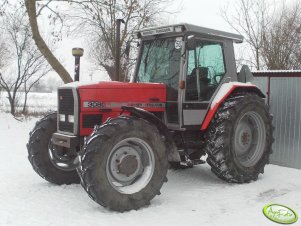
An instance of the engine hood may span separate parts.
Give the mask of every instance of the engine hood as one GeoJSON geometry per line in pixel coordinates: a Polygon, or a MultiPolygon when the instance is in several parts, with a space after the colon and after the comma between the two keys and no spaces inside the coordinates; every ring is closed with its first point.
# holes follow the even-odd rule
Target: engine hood
{"type": "Polygon", "coordinates": [[[154,83],[133,83],[119,82],[109,81],[111,82],[104,81],[102,82],[97,83],[83,84],[79,83],[78,86],[79,89],[146,89],[152,88],[150,89],[161,89],[165,87],[165,85],[164,84],[154,83]]]}
{"type": "Polygon", "coordinates": [[[81,111],[89,112],[90,111],[96,111],[100,109],[110,109],[114,111],[120,111],[121,106],[131,106],[136,107],[143,108],[150,111],[161,111],[165,108],[166,96],[166,84],[150,83],[135,83],[113,82],[102,82],[90,84],[84,84],[77,82],[69,84],[69,86],[77,87],[80,98],[80,107],[81,111]]]}

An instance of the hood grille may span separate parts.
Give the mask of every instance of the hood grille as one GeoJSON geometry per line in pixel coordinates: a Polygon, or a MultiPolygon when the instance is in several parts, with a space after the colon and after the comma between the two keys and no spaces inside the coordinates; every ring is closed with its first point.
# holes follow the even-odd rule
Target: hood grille
{"type": "MultiPolygon", "coordinates": [[[[74,133],[74,127],[75,129],[74,123],[68,122],[68,115],[72,115],[74,116],[75,107],[74,103],[75,103],[74,99],[73,90],[71,89],[59,89],[58,92],[58,114],[63,115],[65,115],[65,121],[60,121],[59,118],[61,117],[58,117],[58,130],[62,132],[74,133]]],[[[73,121],[76,122],[76,119],[73,121]]]]}

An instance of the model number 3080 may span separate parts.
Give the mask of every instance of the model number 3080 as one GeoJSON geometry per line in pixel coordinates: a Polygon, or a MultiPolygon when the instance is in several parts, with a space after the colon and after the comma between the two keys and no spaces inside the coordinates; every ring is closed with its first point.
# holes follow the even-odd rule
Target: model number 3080
{"type": "Polygon", "coordinates": [[[94,101],[90,101],[88,102],[84,102],[84,108],[99,108],[103,107],[103,103],[94,101]]]}

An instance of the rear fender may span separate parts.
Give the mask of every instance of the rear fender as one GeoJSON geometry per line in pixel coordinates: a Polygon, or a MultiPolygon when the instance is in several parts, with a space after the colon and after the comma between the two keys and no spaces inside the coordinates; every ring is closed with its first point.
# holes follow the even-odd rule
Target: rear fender
{"type": "Polygon", "coordinates": [[[255,85],[250,83],[230,82],[222,85],[220,89],[215,97],[212,102],[205,118],[201,127],[201,130],[206,130],[218,109],[220,105],[224,102],[231,93],[239,91],[256,93],[259,97],[265,98],[265,96],[259,88],[255,85]]]}
{"type": "Polygon", "coordinates": [[[180,160],[180,156],[177,150],[177,148],[174,142],[171,134],[165,124],[157,117],[153,114],[145,110],[140,108],[123,106],[122,109],[126,111],[132,113],[130,114],[138,118],[141,118],[149,122],[157,128],[162,136],[164,136],[165,140],[165,143],[168,154],[168,161],[173,162],[179,162],[180,160]]]}

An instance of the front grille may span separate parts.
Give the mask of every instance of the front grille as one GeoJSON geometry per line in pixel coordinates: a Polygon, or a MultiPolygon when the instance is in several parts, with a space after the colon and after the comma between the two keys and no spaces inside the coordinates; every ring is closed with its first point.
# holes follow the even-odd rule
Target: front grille
{"type": "Polygon", "coordinates": [[[73,123],[65,122],[63,122],[59,121],[59,131],[63,131],[73,133],[73,129],[74,125],[73,123]]]}
{"type": "Polygon", "coordinates": [[[68,88],[70,89],[59,89],[58,92],[58,113],[62,115],[65,115],[65,122],[61,121],[58,121],[58,130],[64,132],[74,133],[74,123],[71,123],[67,121],[68,119],[68,115],[73,115],[75,118],[74,111],[74,98],[72,89],[68,88]]]}
{"type": "Polygon", "coordinates": [[[74,99],[72,89],[59,89],[58,92],[58,101],[59,103],[58,110],[60,114],[73,115],[74,115],[74,99]]]}
{"type": "Polygon", "coordinates": [[[82,118],[82,122],[83,128],[94,128],[95,125],[97,125],[101,124],[102,120],[102,115],[100,114],[93,114],[89,115],[83,115],[82,118]]]}

